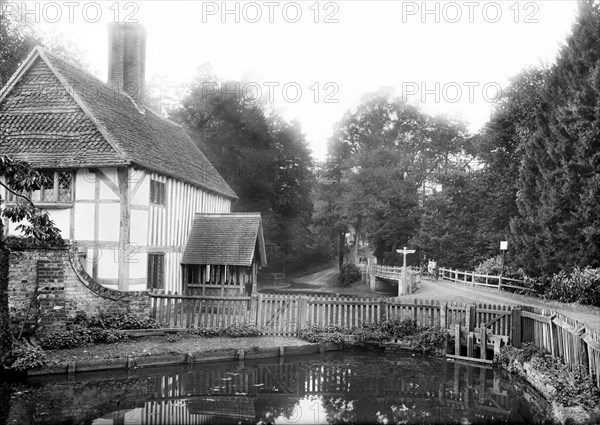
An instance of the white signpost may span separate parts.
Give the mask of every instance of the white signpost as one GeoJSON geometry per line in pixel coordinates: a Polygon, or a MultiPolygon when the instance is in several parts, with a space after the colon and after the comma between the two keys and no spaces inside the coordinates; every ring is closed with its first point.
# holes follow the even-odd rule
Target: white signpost
{"type": "Polygon", "coordinates": [[[502,260],[500,276],[498,289],[500,290],[502,287],[502,280],[504,271],[505,259],[505,255],[508,248],[508,241],[501,241],[500,244],[500,249],[502,252],[502,260]]]}
{"type": "Polygon", "coordinates": [[[399,298],[402,294],[402,290],[404,287],[408,287],[407,284],[407,256],[408,254],[412,254],[416,252],[415,250],[408,250],[405,246],[402,250],[398,249],[397,248],[396,253],[403,254],[403,267],[402,278],[400,282],[398,284],[398,296],[399,298]]]}

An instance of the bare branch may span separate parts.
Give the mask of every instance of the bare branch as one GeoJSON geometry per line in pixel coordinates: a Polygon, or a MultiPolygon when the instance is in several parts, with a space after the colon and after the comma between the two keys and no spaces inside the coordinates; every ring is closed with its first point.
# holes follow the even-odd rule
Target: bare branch
{"type": "Polygon", "coordinates": [[[5,188],[11,193],[16,196],[23,198],[30,203],[32,207],[35,208],[35,206],[31,199],[26,196],[25,196],[14,191],[6,185],[1,181],[0,182],[0,186],[2,186],[5,188]]]}

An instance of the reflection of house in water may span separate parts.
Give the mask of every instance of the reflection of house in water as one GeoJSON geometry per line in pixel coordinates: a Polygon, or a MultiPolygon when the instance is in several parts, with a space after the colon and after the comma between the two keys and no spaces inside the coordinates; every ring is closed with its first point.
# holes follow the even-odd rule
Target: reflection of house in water
{"type": "MultiPolygon", "coordinates": [[[[262,364],[257,361],[203,365],[194,368],[140,369],[130,373],[119,372],[120,377],[106,382],[106,375],[95,382],[90,374],[79,379],[79,374],[60,382],[55,378],[35,394],[47,405],[62,406],[61,410],[36,418],[36,423],[54,423],[61,419],[76,423],[101,417],[94,424],[138,423],[158,425],[173,423],[201,424],[274,422],[315,423],[343,420],[353,423],[375,422],[380,418],[392,423],[407,421],[438,423],[467,421],[472,422],[498,421],[523,423],[540,420],[545,407],[542,403],[533,410],[524,399],[544,401],[537,393],[526,385],[519,387],[502,379],[499,372],[491,368],[454,363],[435,358],[377,357],[358,354],[336,359],[338,355],[329,355],[314,361],[271,364],[262,364]],[[106,388],[111,388],[111,396],[118,404],[106,400],[106,388]]],[[[14,406],[14,412],[27,410],[21,406],[14,406]]]]}

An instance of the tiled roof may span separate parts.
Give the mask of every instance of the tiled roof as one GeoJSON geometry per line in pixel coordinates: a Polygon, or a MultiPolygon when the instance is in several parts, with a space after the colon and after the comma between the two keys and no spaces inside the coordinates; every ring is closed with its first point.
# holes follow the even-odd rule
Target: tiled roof
{"type": "MultiPolygon", "coordinates": [[[[218,172],[180,126],[135,103],[127,94],[110,87],[98,79],[72,65],[55,55],[37,47],[33,54],[43,59],[55,76],[85,114],[94,124],[105,140],[102,148],[107,151],[97,152],[85,144],[90,140],[75,137],[69,142],[45,145],[46,152],[52,158],[65,158],[80,156],[80,149],[90,149],[92,159],[97,159],[95,166],[106,165],[106,159],[114,161],[115,165],[124,163],[133,164],[213,191],[231,198],[236,198],[235,194],[218,172]],[[110,153],[111,158],[105,158],[110,153]]],[[[31,157],[37,159],[39,154],[35,147],[39,145],[41,138],[32,133],[42,132],[43,124],[36,120],[36,114],[26,112],[23,125],[36,127],[34,131],[27,131],[21,135],[21,139],[27,139],[27,132],[31,135],[32,142],[14,142],[17,138],[12,135],[6,139],[19,146],[20,153],[31,151],[31,157]]],[[[20,124],[13,118],[5,118],[6,111],[10,111],[7,116],[22,110],[23,106],[18,102],[11,106],[8,100],[11,96],[7,96],[2,107],[2,117],[13,129],[20,124]]],[[[59,107],[52,104],[48,113],[52,114],[52,133],[64,131],[65,123],[75,116],[75,112],[65,112],[72,116],[55,117],[53,111],[59,107]],[[54,118],[60,119],[54,123],[54,118]]],[[[93,166],[86,156],[85,161],[80,158],[81,166],[93,166]]],[[[54,166],[53,162],[44,160],[44,166],[54,166]]],[[[1,147],[0,155],[12,148],[1,147]]],[[[69,105],[69,100],[64,100],[59,106],[69,105]]],[[[1,131],[2,143],[7,136],[1,131]]],[[[69,129],[79,129],[73,125],[69,129]]],[[[75,166],[78,161],[71,161],[75,166]]]]}
{"type": "Polygon", "coordinates": [[[264,240],[260,213],[203,214],[196,214],[191,233],[188,240],[181,263],[188,264],[229,265],[251,266],[256,246],[259,251],[259,259],[262,266],[267,266],[264,240]]]}
{"type": "Polygon", "coordinates": [[[26,72],[0,104],[0,155],[8,155],[16,159],[26,160],[38,168],[67,168],[109,166],[116,166],[128,163],[105,139],[96,126],[86,115],[40,57],[38,58],[26,72]]]}

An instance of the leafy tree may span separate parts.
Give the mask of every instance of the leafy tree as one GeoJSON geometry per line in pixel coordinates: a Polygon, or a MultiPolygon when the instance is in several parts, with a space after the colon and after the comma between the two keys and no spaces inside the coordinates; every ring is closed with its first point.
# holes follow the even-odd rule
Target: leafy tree
{"type": "Polygon", "coordinates": [[[266,241],[278,246],[276,250],[271,252],[269,262],[273,265],[282,267],[287,264],[291,268],[302,265],[317,239],[311,236],[310,229],[313,208],[311,194],[314,182],[313,163],[305,138],[297,122],[288,123],[274,113],[269,113],[265,105],[252,98],[251,93],[244,97],[241,83],[233,81],[223,82],[213,75],[210,69],[204,67],[180,107],[172,113],[172,117],[183,124],[193,133],[200,147],[240,198],[233,208],[238,211],[258,211],[262,214],[266,241]]]}
{"type": "Polygon", "coordinates": [[[413,244],[421,249],[424,256],[435,259],[446,267],[461,268],[471,268],[484,258],[486,239],[479,234],[481,218],[481,211],[485,202],[485,187],[481,184],[482,176],[481,172],[466,170],[456,170],[439,177],[440,190],[433,193],[426,198],[423,207],[419,231],[413,240],[413,244]]]}
{"type": "Polygon", "coordinates": [[[389,253],[395,255],[395,248],[407,244],[418,228],[421,207],[425,194],[429,191],[435,175],[442,168],[464,152],[465,141],[463,125],[442,117],[431,117],[387,94],[375,94],[366,97],[356,111],[345,115],[329,144],[332,180],[341,195],[335,199],[326,199],[329,205],[330,220],[353,230],[356,236],[353,257],[357,262],[358,252],[357,240],[365,233],[375,249],[375,254],[380,261],[389,253]]]}
{"type": "MultiPolygon", "coordinates": [[[[2,218],[8,218],[14,223],[21,223],[16,227],[26,236],[32,237],[38,241],[53,245],[62,243],[60,232],[54,225],[47,212],[36,208],[33,203],[24,193],[40,189],[42,185],[49,183],[38,171],[33,170],[27,162],[13,160],[3,155],[0,159],[0,176],[5,180],[0,185],[21,201],[16,202],[14,206],[6,206],[0,209],[0,365],[6,365],[12,346],[12,336],[10,330],[10,322],[8,302],[8,259],[9,249],[4,234],[4,227],[2,218]]],[[[0,195],[0,205],[4,201],[0,195]]]]}
{"type": "MultiPolygon", "coordinates": [[[[5,85],[21,63],[36,45],[40,45],[65,58],[82,68],[88,67],[81,59],[81,53],[75,42],[66,34],[54,32],[43,32],[33,22],[26,20],[22,20],[19,14],[8,13],[0,13],[0,88],[5,85]]],[[[0,10],[4,5],[0,1],[0,10]]]]}
{"type": "MultiPolygon", "coordinates": [[[[36,45],[41,43],[41,38],[35,32],[30,24],[17,19],[11,13],[0,13],[0,87],[5,85],[6,83],[27,55],[36,45]]],[[[4,6],[0,2],[0,8],[4,6]]]]}
{"type": "Polygon", "coordinates": [[[517,200],[519,173],[519,169],[523,156],[523,146],[535,131],[535,119],[543,94],[546,69],[534,68],[518,74],[509,86],[503,90],[502,99],[497,105],[490,120],[483,129],[477,139],[477,155],[484,165],[481,171],[481,181],[482,189],[480,194],[483,198],[480,204],[480,219],[478,223],[477,233],[482,240],[482,256],[489,257],[498,254],[498,241],[510,239],[510,220],[518,216],[517,200]]]}
{"type": "Polygon", "coordinates": [[[523,154],[518,185],[518,205],[520,216],[511,222],[511,229],[517,248],[518,259],[528,273],[536,275],[549,275],[560,270],[581,266],[599,267],[600,263],[600,212],[597,205],[600,193],[600,54],[600,3],[590,0],[581,0],[578,17],[571,34],[559,54],[556,63],[548,73],[545,88],[535,121],[535,131],[522,146],[523,154]]]}

